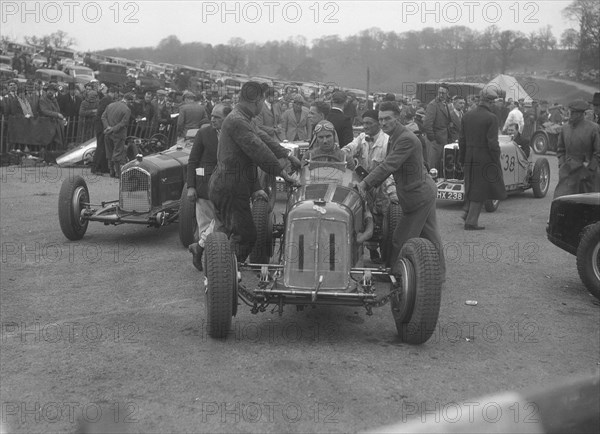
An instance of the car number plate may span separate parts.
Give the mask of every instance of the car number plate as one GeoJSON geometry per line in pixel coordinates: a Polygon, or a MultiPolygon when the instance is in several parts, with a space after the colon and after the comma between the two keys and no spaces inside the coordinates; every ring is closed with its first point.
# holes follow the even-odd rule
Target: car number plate
{"type": "Polygon", "coordinates": [[[444,191],[438,191],[437,194],[437,198],[439,199],[450,200],[463,201],[464,199],[464,193],[460,192],[444,191]]]}

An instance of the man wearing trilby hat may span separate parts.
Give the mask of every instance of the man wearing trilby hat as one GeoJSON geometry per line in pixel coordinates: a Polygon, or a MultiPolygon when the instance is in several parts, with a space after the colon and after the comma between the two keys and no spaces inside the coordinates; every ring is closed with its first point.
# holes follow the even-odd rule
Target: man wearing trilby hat
{"type": "Polygon", "coordinates": [[[559,171],[559,181],[554,193],[554,198],[571,194],[600,191],[600,130],[597,124],[584,119],[584,112],[589,108],[589,104],[582,100],[575,100],[568,105],[569,115],[568,123],[564,125],[558,137],[557,152],[559,171]]]}

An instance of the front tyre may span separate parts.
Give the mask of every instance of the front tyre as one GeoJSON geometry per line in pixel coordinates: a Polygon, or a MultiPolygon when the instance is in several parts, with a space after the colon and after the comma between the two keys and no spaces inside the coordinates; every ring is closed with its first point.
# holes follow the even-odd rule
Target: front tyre
{"type": "Polygon", "coordinates": [[[584,227],[582,236],[578,247],[576,256],[577,260],[577,267],[580,278],[590,293],[599,300],[600,298],[600,222],[584,227]]]}
{"type": "Polygon", "coordinates": [[[532,178],[531,182],[533,193],[535,198],[541,198],[545,197],[547,193],[549,188],[550,176],[550,168],[548,160],[545,158],[541,158],[536,160],[532,173],[532,178]]]}
{"type": "Polygon", "coordinates": [[[250,262],[258,264],[268,264],[273,253],[273,221],[274,215],[270,208],[270,204],[266,201],[261,199],[253,200],[252,207],[252,214],[253,220],[256,230],[256,241],[253,249],[249,256],[250,262]]]}
{"type": "Polygon", "coordinates": [[[403,246],[394,268],[400,273],[399,292],[394,293],[391,299],[391,306],[392,312],[400,340],[407,343],[418,345],[424,343],[432,336],[437,324],[441,300],[441,281],[440,260],[438,252],[433,244],[428,240],[421,238],[411,238],[403,246]]]}
{"type": "Polygon", "coordinates": [[[63,181],[59,194],[58,209],[59,222],[62,231],[66,238],[73,241],[80,240],[86,233],[89,221],[81,217],[82,212],[90,201],[88,188],[84,179],[80,176],[69,177],[63,181]]]}
{"type": "Polygon", "coordinates": [[[213,232],[206,237],[204,256],[204,264],[206,275],[206,296],[205,301],[207,330],[210,337],[219,339],[226,338],[231,327],[232,317],[236,310],[234,306],[237,283],[236,260],[226,234],[219,232],[213,232]]]}

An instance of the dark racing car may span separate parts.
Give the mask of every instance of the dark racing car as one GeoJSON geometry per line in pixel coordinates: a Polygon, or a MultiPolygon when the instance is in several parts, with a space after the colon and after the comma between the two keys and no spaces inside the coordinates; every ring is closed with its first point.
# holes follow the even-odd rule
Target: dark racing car
{"type": "MultiPolygon", "coordinates": [[[[363,241],[369,238],[374,229],[365,223],[365,201],[352,186],[360,179],[356,173],[346,168],[346,162],[326,162],[312,160],[300,173],[301,187],[289,190],[283,224],[274,224],[273,212],[266,201],[258,200],[254,202],[252,211],[257,233],[257,241],[248,263],[238,264],[225,233],[215,232],[207,237],[204,255],[206,314],[209,336],[216,338],[226,338],[238,308],[238,299],[251,307],[251,313],[264,312],[270,305],[282,315],[284,305],[295,305],[299,311],[306,307],[332,305],[365,307],[368,316],[372,314],[372,309],[389,303],[401,341],[413,344],[422,344],[430,338],[437,324],[441,298],[441,282],[439,256],[432,242],[421,238],[413,238],[404,245],[394,269],[400,270],[394,275],[389,267],[371,268],[362,266],[363,241]],[[261,275],[257,284],[247,277],[255,278],[257,272],[261,275]],[[280,248],[275,254],[277,242],[280,248]]],[[[387,220],[385,237],[391,238],[396,222],[387,220]]]]}

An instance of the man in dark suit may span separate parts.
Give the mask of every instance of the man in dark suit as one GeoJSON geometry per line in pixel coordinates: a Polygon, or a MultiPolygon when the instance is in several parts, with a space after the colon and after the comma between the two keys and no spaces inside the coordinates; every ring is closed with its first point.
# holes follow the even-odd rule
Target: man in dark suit
{"type": "Polygon", "coordinates": [[[448,130],[451,122],[450,111],[447,104],[448,88],[447,84],[441,84],[438,89],[437,97],[427,105],[424,126],[426,137],[429,142],[428,163],[430,168],[435,168],[441,171],[442,156],[444,147],[448,142],[448,130]]]}
{"type": "Polygon", "coordinates": [[[8,92],[2,100],[2,111],[7,118],[11,116],[23,116],[25,115],[17,94],[17,88],[18,90],[17,82],[11,80],[8,84],[8,92]]]}
{"type": "Polygon", "coordinates": [[[506,193],[500,161],[500,148],[498,138],[499,119],[491,112],[491,107],[497,96],[496,91],[489,86],[481,91],[479,106],[466,114],[463,118],[459,142],[459,162],[463,165],[465,185],[466,203],[468,210],[464,216],[464,230],[481,230],[486,228],[477,224],[483,203],[487,200],[501,200],[506,198],[506,193]]]}
{"type": "Polygon", "coordinates": [[[354,137],[353,133],[352,120],[351,118],[344,114],[343,110],[347,99],[346,93],[342,91],[337,91],[333,93],[331,101],[331,108],[329,113],[326,118],[326,120],[330,121],[334,126],[339,139],[339,146],[342,148],[349,143],[353,141],[354,137]]]}
{"type": "Polygon", "coordinates": [[[203,268],[201,260],[206,238],[208,234],[220,229],[220,223],[216,216],[214,204],[208,198],[208,182],[213,171],[217,164],[217,157],[218,141],[223,121],[232,110],[231,106],[227,104],[219,104],[212,109],[210,124],[202,126],[196,135],[188,160],[187,179],[187,199],[195,202],[195,213],[198,226],[199,241],[190,245],[188,249],[193,255],[193,264],[200,272],[203,268]]]}
{"type": "Polygon", "coordinates": [[[397,273],[397,261],[401,248],[408,239],[416,237],[422,237],[431,241],[435,246],[439,254],[442,281],[445,281],[445,263],[442,242],[438,227],[436,215],[436,204],[437,188],[435,182],[427,173],[423,159],[421,141],[400,122],[401,112],[396,102],[386,102],[379,104],[379,120],[383,132],[389,135],[388,150],[386,157],[366,178],[357,185],[360,193],[364,198],[369,188],[378,187],[392,174],[396,184],[396,193],[402,209],[402,215],[393,234],[393,246],[388,265],[397,273]]]}
{"type": "Polygon", "coordinates": [[[82,102],[82,98],[76,94],[75,83],[69,83],[68,93],[59,95],[57,98],[61,113],[67,118],[68,122],[66,130],[66,135],[67,143],[75,142],[77,138],[77,132],[79,121],[79,113],[82,102]]]}

